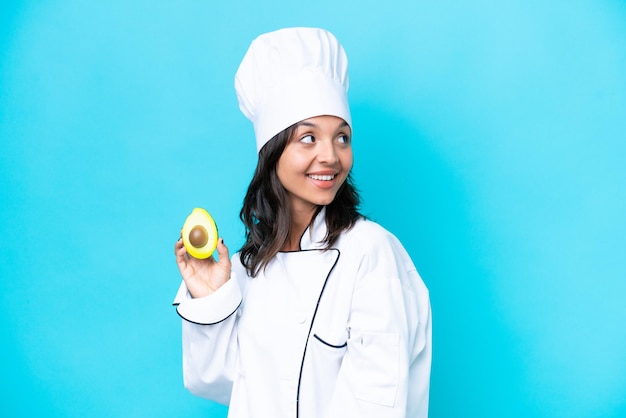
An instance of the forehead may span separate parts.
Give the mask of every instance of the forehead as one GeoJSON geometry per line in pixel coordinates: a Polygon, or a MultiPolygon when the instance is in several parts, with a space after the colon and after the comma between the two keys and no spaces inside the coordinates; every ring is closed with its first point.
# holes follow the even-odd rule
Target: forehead
{"type": "Polygon", "coordinates": [[[335,116],[327,116],[317,116],[303,120],[297,123],[293,132],[296,136],[300,134],[304,131],[312,131],[323,132],[331,134],[344,133],[351,135],[352,131],[349,124],[344,120],[335,116]]]}
{"type": "Polygon", "coordinates": [[[325,115],[304,119],[295,126],[299,129],[310,128],[314,129],[327,130],[331,130],[335,131],[343,129],[350,129],[349,124],[343,119],[335,116],[325,115]]]}

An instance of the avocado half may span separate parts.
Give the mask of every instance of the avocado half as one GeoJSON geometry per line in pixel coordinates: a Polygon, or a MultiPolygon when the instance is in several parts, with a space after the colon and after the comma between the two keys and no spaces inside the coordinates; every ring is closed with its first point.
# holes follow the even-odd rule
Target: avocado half
{"type": "Polygon", "coordinates": [[[216,224],[211,215],[205,209],[199,208],[195,208],[187,218],[183,226],[182,233],[183,243],[188,253],[195,258],[200,259],[205,259],[211,256],[216,248],[218,240],[218,233],[216,224]]]}

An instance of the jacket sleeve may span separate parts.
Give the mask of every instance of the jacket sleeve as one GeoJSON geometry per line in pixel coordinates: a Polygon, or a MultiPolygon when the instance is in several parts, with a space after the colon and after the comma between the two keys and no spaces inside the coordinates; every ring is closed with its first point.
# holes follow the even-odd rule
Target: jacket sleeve
{"type": "Polygon", "coordinates": [[[174,302],[179,315],[183,318],[182,325],[182,345],[184,386],[195,395],[215,401],[225,405],[229,405],[237,358],[237,312],[242,300],[240,288],[233,273],[230,280],[214,293],[206,297],[194,299],[189,294],[183,281],[174,302]]]}
{"type": "Polygon", "coordinates": [[[349,321],[347,349],[341,365],[329,413],[329,417],[350,416],[385,418],[427,418],[428,411],[431,359],[431,310],[428,291],[405,250],[392,235],[384,242],[376,244],[362,260],[354,290],[349,321]]]}

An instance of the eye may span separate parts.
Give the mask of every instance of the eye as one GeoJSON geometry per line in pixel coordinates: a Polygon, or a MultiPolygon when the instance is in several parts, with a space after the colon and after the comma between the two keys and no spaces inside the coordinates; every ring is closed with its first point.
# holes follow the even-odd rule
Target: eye
{"type": "Polygon", "coordinates": [[[350,143],[350,139],[348,135],[342,134],[337,139],[339,143],[344,144],[348,144],[350,143]]]}
{"type": "Polygon", "coordinates": [[[315,142],[315,138],[311,135],[306,135],[301,138],[300,137],[300,142],[308,144],[314,143],[315,142]]]}

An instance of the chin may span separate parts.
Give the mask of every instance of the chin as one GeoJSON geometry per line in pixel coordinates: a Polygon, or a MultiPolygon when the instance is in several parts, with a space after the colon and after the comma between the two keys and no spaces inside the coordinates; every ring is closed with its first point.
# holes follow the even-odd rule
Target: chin
{"type": "Polygon", "coordinates": [[[317,203],[317,205],[322,206],[326,206],[330,204],[335,200],[335,196],[331,196],[333,197],[325,199],[320,199],[317,203]]]}

